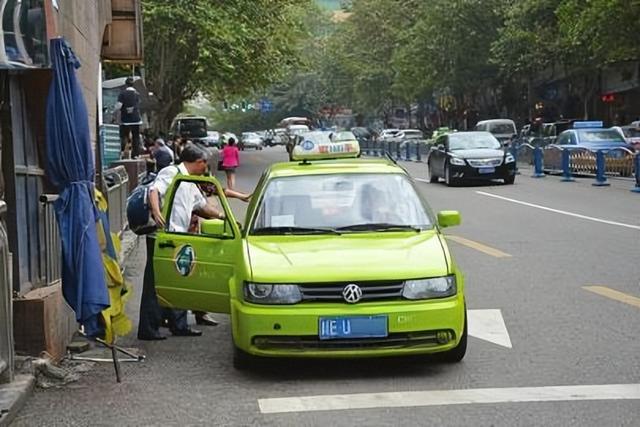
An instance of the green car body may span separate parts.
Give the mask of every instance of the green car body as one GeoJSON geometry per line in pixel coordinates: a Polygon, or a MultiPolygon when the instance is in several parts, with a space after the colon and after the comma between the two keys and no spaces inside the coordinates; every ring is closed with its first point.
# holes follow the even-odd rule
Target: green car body
{"type": "MultiPolygon", "coordinates": [[[[243,228],[236,222],[226,200],[220,197],[228,220],[206,220],[202,226],[202,235],[162,232],[157,233],[154,260],[157,293],[162,306],[230,314],[236,362],[251,355],[273,357],[365,357],[441,353],[454,362],[463,358],[466,348],[466,313],[463,277],[451,255],[441,229],[461,222],[456,211],[442,211],[436,217],[428,210],[433,227],[417,232],[412,230],[368,231],[348,233],[263,235],[252,232],[266,188],[272,181],[289,177],[323,177],[336,174],[347,177],[351,174],[394,174],[409,178],[404,169],[385,159],[366,160],[357,158],[274,164],[264,173],[255,190],[243,228]],[[302,295],[315,292],[318,298],[289,304],[267,304],[251,302],[248,296],[248,285],[294,285],[302,295]],[[406,299],[403,295],[410,280],[446,277],[454,283],[455,293],[445,297],[426,299],[406,299]],[[337,292],[356,283],[366,291],[367,287],[395,286],[394,297],[351,303],[333,297],[326,300],[322,296],[326,286],[337,292]],[[350,323],[367,325],[371,322],[386,323],[384,336],[327,339],[319,337],[320,329],[344,321],[350,333],[350,323]]],[[[215,178],[178,176],[176,182],[183,180],[216,184],[219,195],[224,193],[215,178]]],[[[168,216],[170,203],[166,203],[164,214],[168,216]]]]}

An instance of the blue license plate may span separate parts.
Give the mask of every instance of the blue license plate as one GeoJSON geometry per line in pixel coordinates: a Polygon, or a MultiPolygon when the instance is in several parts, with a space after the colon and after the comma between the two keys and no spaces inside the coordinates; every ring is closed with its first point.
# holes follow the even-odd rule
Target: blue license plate
{"type": "Polygon", "coordinates": [[[361,338],[376,338],[388,336],[388,321],[387,316],[363,316],[361,317],[321,317],[319,320],[319,338],[322,340],[338,339],[361,338]]]}
{"type": "Polygon", "coordinates": [[[487,167],[483,168],[479,168],[478,171],[481,174],[490,174],[495,172],[495,168],[493,167],[487,167]]]}

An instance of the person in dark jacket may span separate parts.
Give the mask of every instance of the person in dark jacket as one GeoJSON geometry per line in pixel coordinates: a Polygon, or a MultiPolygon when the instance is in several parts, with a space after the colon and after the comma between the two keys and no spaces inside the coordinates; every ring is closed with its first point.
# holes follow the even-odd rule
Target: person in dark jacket
{"type": "Polygon", "coordinates": [[[140,132],[140,127],[142,123],[139,107],[140,101],[140,95],[133,86],[134,80],[131,76],[125,80],[126,88],[120,92],[116,105],[116,110],[120,110],[120,129],[121,151],[125,150],[127,140],[131,137],[131,144],[132,148],[131,157],[136,159],[140,154],[141,149],[140,132]]]}

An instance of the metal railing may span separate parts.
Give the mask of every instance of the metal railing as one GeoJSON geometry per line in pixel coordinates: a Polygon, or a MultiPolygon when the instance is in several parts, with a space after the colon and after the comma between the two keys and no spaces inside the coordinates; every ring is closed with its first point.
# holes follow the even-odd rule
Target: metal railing
{"type": "MultiPolygon", "coordinates": [[[[510,146],[507,150],[515,157],[517,165],[532,165],[534,169],[534,177],[545,177],[545,172],[554,173],[562,173],[564,182],[573,181],[573,175],[595,176],[597,182],[593,185],[607,185],[607,176],[635,177],[635,185],[631,191],[640,193],[640,152],[635,153],[623,147],[607,150],[591,150],[584,148],[569,148],[552,144],[543,146],[526,143],[517,143],[510,146]]],[[[432,142],[391,141],[360,140],[360,147],[363,155],[379,157],[388,157],[393,160],[427,162],[429,154],[433,147],[432,142]]]]}
{"type": "Polygon", "coordinates": [[[126,203],[129,192],[129,180],[127,172],[124,166],[118,166],[114,168],[103,171],[104,188],[106,189],[106,195],[108,206],[108,215],[111,232],[119,233],[125,229],[127,223],[126,218],[126,203]]]}
{"type": "Polygon", "coordinates": [[[58,195],[48,194],[41,194],[40,201],[43,206],[43,245],[44,249],[43,254],[43,263],[45,275],[45,285],[49,286],[61,280],[61,243],[58,225],[53,204],[58,199],[58,195]]]}
{"type": "Polygon", "coordinates": [[[5,202],[0,199],[0,383],[12,382],[13,376],[13,353],[14,349],[13,338],[12,288],[13,286],[12,279],[12,262],[7,233],[4,222],[4,216],[8,207],[5,202]]]}
{"type": "Polygon", "coordinates": [[[607,177],[613,176],[628,177],[635,176],[635,186],[631,191],[640,193],[640,154],[623,147],[611,149],[592,150],[582,147],[574,148],[552,145],[542,148],[533,146],[529,144],[523,144],[509,148],[517,161],[521,161],[525,153],[528,162],[534,166],[534,177],[544,177],[546,172],[562,174],[564,183],[574,181],[573,175],[582,175],[595,176],[596,181],[593,186],[608,186],[607,177]]]}

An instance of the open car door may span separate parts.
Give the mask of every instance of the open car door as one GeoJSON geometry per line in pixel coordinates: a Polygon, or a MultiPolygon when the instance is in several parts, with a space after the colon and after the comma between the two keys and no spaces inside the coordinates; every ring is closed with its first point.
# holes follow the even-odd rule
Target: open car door
{"type": "Polygon", "coordinates": [[[221,186],[215,178],[183,175],[178,175],[165,197],[163,212],[167,224],[166,229],[157,231],[154,252],[154,265],[155,285],[159,303],[166,307],[222,313],[230,313],[229,287],[236,273],[236,266],[241,261],[242,253],[241,231],[232,213],[221,186]],[[197,186],[210,203],[217,204],[217,209],[225,211],[225,219],[194,220],[188,233],[169,232],[170,217],[174,211],[174,199],[177,192],[187,190],[181,186],[197,186]]]}

